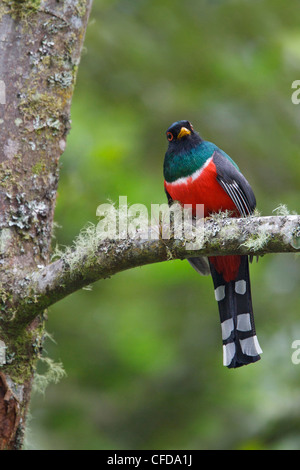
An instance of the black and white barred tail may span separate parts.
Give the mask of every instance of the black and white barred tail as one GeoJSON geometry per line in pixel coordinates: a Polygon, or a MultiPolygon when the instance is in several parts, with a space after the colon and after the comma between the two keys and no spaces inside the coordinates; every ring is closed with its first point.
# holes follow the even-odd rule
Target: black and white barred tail
{"type": "Polygon", "coordinates": [[[259,360],[262,352],[256,336],[252,306],[248,256],[241,256],[241,261],[237,278],[233,281],[225,282],[222,275],[217,272],[213,264],[210,262],[210,268],[215,290],[215,297],[218,302],[222,333],[223,349],[223,364],[229,368],[236,368],[259,360]]]}

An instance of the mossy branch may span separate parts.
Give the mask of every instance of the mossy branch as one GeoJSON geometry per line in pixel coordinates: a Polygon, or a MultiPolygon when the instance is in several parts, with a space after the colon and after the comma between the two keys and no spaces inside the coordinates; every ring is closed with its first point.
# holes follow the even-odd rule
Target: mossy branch
{"type": "MultiPolygon", "coordinates": [[[[90,225],[79,235],[73,247],[65,249],[60,255],[59,259],[23,278],[16,281],[11,306],[13,313],[9,322],[11,326],[28,325],[38,313],[73,292],[101,279],[107,278],[119,272],[148,264],[197,256],[228,255],[263,255],[269,253],[297,253],[300,249],[300,215],[295,215],[260,217],[254,217],[235,219],[219,215],[209,219],[205,219],[201,233],[196,233],[197,237],[164,239],[160,238],[153,240],[145,239],[145,232],[139,233],[132,237],[119,240],[102,239],[98,234],[96,226],[90,225]],[[198,245],[196,249],[191,249],[191,243],[197,240],[198,245]]],[[[161,227],[157,226],[159,232],[161,227]]]]}

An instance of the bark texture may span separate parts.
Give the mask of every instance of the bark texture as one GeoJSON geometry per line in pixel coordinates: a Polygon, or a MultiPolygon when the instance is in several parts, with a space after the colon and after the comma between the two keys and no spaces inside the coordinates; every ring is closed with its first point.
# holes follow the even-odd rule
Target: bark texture
{"type": "Polygon", "coordinates": [[[26,278],[26,274],[49,262],[50,245],[59,169],[59,159],[66,145],[66,137],[70,127],[70,107],[82,45],[89,15],[92,0],[1,0],[0,5],[0,69],[1,91],[0,116],[0,260],[1,279],[0,290],[0,449],[17,449],[21,446],[35,362],[41,350],[43,337],[43,311],[39,310],[24,329],[16,322],[11,323],[13,312],[9,307],[13,296],[12,286],[17,278],[26,278]]]}

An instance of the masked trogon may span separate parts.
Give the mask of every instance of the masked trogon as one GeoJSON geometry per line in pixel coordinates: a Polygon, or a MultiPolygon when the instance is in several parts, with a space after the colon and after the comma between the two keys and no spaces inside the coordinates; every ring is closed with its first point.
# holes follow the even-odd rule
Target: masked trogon
{"type": "MultiPolygon", "coordinates": [[[[189,121],[177,121],[168,128],[166,135],[168,142],[168,147],[164,161],[164,186],[169,202],[178,201],[183,205],[188,203],[195,209],[197,204],[204,204],[204,217],[208,217],[214,213],[227,210],[232,217],[246,217],[252,213],[256,205],[256,200],[253,192],[249,184],[235,163],[226,153],[210,142],[203,140],[193,127],[189,121]]],[[[223,364],[229,368],[236,368],[259,360],[261,351],[255,331],[250,285],[248,256],[215,256],[207,258],[197,257],[187,259],[199,274],[211,274],[213,280],[215,296],[218,303],[221,325],[223,348],[223,364]]]]}

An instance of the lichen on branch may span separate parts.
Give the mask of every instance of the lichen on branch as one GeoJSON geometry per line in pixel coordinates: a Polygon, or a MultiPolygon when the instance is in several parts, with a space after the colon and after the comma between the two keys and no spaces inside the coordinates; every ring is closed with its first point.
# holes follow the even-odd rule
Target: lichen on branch
{"type": "MultiPolygon", "coordinates": [[[[90,224],[79,234],[72,247],[68,247],[55,255],[60,257],[51,263],[15,281],[10,306],[13,312],[9,322],[12,329],[15,323],[19,328],[27,326],[35,317],[41,311],[73,292],[101,279],[107,278],[122,271],[147,264],[199,256],[246,255],[263,255],[269,253],[298,253],[300,248],[300,216],[295,215],[260,217],[251,217],[238,219],[225,217],[221,214],[205,219],[203,227],[204,234],[195,249],[190,237],[187,241],[186,237],[164,239],[160,237],[153,239],[145,238],[145,230],[137,231],[135,236],[113,240],[99,236],[96,225],[90,224]]],[[[157,226],[158,233],[161,227],[157,226]]]]}

